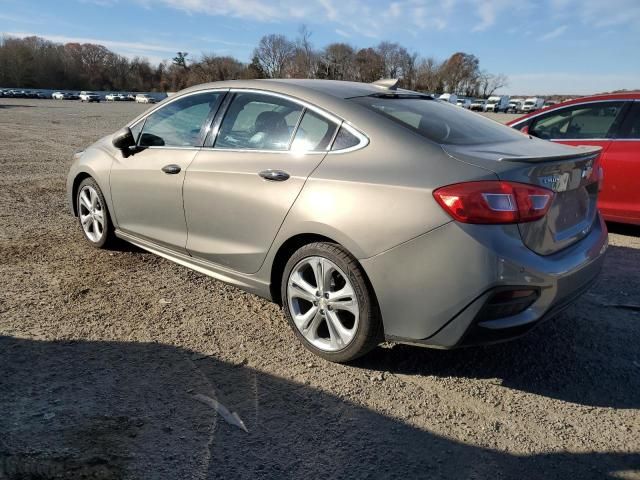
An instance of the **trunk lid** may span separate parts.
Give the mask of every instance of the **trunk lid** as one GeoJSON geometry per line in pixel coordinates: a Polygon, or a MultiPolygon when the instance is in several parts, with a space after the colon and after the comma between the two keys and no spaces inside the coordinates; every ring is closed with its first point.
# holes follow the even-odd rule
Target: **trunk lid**
{"type": "Polygon", "coordinates": [[[569,147],[540,140],[523,137],[522,141],[508,142],[489,145],[443,145],[443,149],[451,156],[459,160],[493,171],[501,180],[519,182],[541,186],[556,192],[552,203],[546,216],[537,221],[517,224],[523,242],[528,248],[541,255],[549,255],[568,247],[588,235],[595,221],[597,212],[598,180],[598,161],[601,151],[600,147],[569,147]]]}

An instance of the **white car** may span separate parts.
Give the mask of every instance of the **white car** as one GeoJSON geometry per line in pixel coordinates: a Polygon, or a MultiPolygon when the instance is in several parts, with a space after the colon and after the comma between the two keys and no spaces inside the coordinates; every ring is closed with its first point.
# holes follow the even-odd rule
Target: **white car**
{"type": "Polygon", "coordinates": [[[100,96],[97,94],[93,92],[89,91],[81,91],[79,97],[82,103],[83,102],[100,102],[100,96]]]}
{"type": "Polygon", "coordinates": [[[136,103],[155,103],[155,99],[154,99],[150,96],[146,94],[137,94],[135,98],[136,103]]]}
{"type": "Polygon", "coordinates": [[[486,104],[486,100],[481,99],[477,99],[472,102],[470,106],[470,110],[475,111],[484,111],[485,109],[486,104]]]}
{"type": "Polygon", "coordinates": [[[109,102],[112,101],[119,101],[120,99],[118,94],[114,93],[110,93],[105,96],[105,100],[109,102]]]}
{"type": "Polygon", "coordinates": [[[536,97],[526,98],[522,108],[523,113],[531,113],[543,108],[544,104],[544,98],[536,97]]]}
{"type": "Polygon", "coordinates": [[[497,95],[495,96],[491,96],[489,97],[485,106],[485,112],[493,112],[495,113],[502,112],[506,113],[509,107],[509,103],[510,97],[506,95],[497,95]]]}
{"type": "Polygon", "coordinates": [[[439,96],[439,99],[446,102],[451,103],[455,105],[457,102],[457,98],[458,98],[456,94],[444,93],[439,96]]]}
{"type": "Polygon", "coordinates": [[[524,99],[520,98],[512,98],[509,102],[507,113],[520,113],[522,112],[522,108],[524,104],[524,99]]]}
{"type": "Polygon", "coordinates": [[[56,100],[61,100],[65,99],[65,94],[61,92],[54,92],[51,97],[56,100]]]}
{"type": "Polygon", "coordinates": [[[471,99],[465,98],[458,98],[456,105],[466,109],[470,109],[472,103],[471,99]]]}

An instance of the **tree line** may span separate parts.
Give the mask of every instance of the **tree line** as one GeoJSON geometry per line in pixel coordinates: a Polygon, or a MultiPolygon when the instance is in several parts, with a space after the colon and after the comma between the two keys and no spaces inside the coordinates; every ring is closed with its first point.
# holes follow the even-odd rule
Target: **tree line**
{"type": "Polygon", "coordinates": [[[432,57],[424,58],[397,43],[384,41],[373,47],[356,48],[346,43],[336,42],[317,50],[311,42],[311,33],[303,26],[294,40],[278,34],[264,35],[255,48],[250,62],[244,63],[233,57],[207,54],[192,60],[187,52],[180,52],[172,59],[153,65],[143,57],[126,58],[101,45],[86,43],[57,43],[35,36],[23,38],[3,37],[0,41],[0,85],[21,88],[48,88],[52,89],[126,91],[174,91],[204,82],[237,79],[268,78],[313,78],[372,82],[381,78],[399,78],[402,87],[422,91],[439,93],[446,92],[475,97],[486,97],[508,84],[506,75],[493,74],[481,69],[479,59],[471,54],[458,51],[442,62],[432,57]]]}

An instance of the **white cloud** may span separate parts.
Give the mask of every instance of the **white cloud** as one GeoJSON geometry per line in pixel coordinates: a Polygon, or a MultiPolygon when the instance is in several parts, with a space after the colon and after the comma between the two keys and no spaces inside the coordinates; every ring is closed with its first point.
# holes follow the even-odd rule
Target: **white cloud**
{"type": "Polygon", "coordinates": [[[39,18],[34,18],[25,16],[21,16],[9,15],[0,13],[0,20],[5,20],[11,22],[31,24],[41,24],[45,22],[39,18]]]}
{"type": "MultiPolygon", "coordinates": [[[[421,30],[443,30],[449,23],[449,19],[457,2],[471,0],[395,0],[386,5],[379,6],[368,0],[183,0],[132,0],[145,7],[165,6],[191,14],[201,14],[239,18],[262,22],[279,23],[292,20],[313,23],[331,22],[342,32],[350,35],[356,34],[372,38],[376,38],[402,31],[411,26],[421,30]]],[[[110,6],[123,1],[119,0],[78,0],[105,6],[110,6]]],[[[502,2],[508,0],[489,0],[493,2],[502,2]]]]}
{"type": "Polygon", "coordinates": [[[91,43],[103,45],[109,48],[123,48],[133,50],[147,51],[164,52],[175,52],[176,47],[163,46],[155,44],[135,42],[127,42],[105,39],[100,39],[84,37],[74,37],[59,35],[50,35],[38,33],[26,32],[4,32],[9,36],[22,38],[30,36],[38,36],[54,42],[63,43],[91,43]]]}
{"type": "Polygon", "coordinates": [[[23,38],[33,36],[37,36],[58,43],[90,43],[102,45],[115,51],[120,54],[130,58],[137,57],[142,57],[146,58],[153,63],[159,63],[168,58],[172,58],[180,48],[175,46],[168,46],[156,44],[139,42],[130,42],[114,40],[83,37],[77,37],[29,32],[4,32],[5,35],[14,37],[23,38]]]}
{"type": "Polygon", "coordinates": [[[636,28],[640,27],[640,1],[636,0],[552,0],[551,3],[552,10],[555,15],[561,18],[565,17],[575,21],[576,19],[586,25],[597,27],[608,27],[628,25],[632,26],[636,28]]]}
{"type": "Polygon", "coordinates": [[[566,25],[562,25],[542,35],[539,39],[541,41],[547,41],[558,37],[562,35],[567,30],[568,26],[566,25]]]}
{"type": "Polygon", "coordinates": [[[480,22],[475,25],[472,30],[474,32],[479,32],[487,30],[495,24],[499,15],[508,7],[513,6],[509,0],[471,0],[476,9],[476,13],[480,20],[480,22]]]}
{"type": "Polygon", "coordinates": [[[547,73],[522,73],[509,75],[509,87],[503,89],[503,93],[511,94],[542,95],[556,94],[565,95],[586,95],[624,89],[640,89],[640,79],[637,75],[559,72],[549,72],[547,73]]]}

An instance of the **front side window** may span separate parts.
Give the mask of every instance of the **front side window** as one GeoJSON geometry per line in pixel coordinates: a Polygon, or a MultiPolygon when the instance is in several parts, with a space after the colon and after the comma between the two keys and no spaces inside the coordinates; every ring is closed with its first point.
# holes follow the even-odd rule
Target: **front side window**
{"type": "Polygon", "coordinates": [[[369,96],[352,98],[352,100],[381,115],[439,144],[483,144],[519,140],[523,139],[521,134],[507,127],[469,111],[445,102],[434,101],[428,97],[400,97],[390,96],[386,97],[369,96]]]}
{"type": "Polygon", "coordinates": [[[290,149],[297,152],[304,151],[326,151],[334,136],[337,126],[335,123],[311,111],[307,109],[297,130],[290,149]]]}
{"type": "Polygon", "coordinates": [[[204,123],[212,110],[217,110],[224,96],[224,92],[204,92],[185,96],[170,103],[149,115],[144,124],[139,140],[139,146],[187,147],[200,146],[201,142],[200,134],[204,123]]]}
{"type": "Polygon", "coordinates": [[[621,127],[616,135],[616,138],[625,139],[640,139],[640,102],[636,100],[632,105],[621,127]]]}
{"type": "Polygon", "coordinates": [[[610,138],[610,134],[622,109],[624,102],[597,102],[597,103],[577,105],[559,109],[536,118],[529,129],[530,134],[543,139],[603,139],[610,138]]]}
{"type": "Polygon", "coordinates": [[[223,119],[214,148],[236,149],[273,150],[277,151],[288,150],[291,139],[299,120],[303,107],[297,103],[275,96],[258,93],[247,92],[236,94],[223,119]]]}

